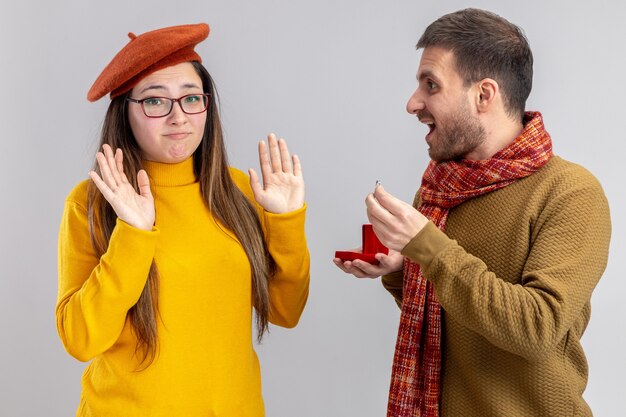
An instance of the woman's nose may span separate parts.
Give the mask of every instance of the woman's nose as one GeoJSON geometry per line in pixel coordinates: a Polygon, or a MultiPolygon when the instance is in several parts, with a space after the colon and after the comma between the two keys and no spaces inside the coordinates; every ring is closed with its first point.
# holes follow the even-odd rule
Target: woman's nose
{"type": "Polygon", "coordinates": [[[180,123],[186,119],[186,114],[183,112],[182,107],[180,101],[175,101],[177,102],[172,103],[172,109],[168,117],[170,123],[176,124],[180,123]]]}

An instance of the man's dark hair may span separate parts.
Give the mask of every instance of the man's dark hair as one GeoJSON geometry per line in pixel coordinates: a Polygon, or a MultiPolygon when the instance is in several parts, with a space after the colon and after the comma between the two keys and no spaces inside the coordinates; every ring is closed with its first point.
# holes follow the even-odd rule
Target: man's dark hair
{"type": "Polygon", "coordinates": [[[532,88],[533,58],[528,42],[521,28],[493,13],[483,10],[468,8],[441,17],[428,26],[416,45],[417,49],[431,47],[440,47],[453,52],[457,70],[467,87],[472,83],[485,78],[491,78],[498,82],[502,92],[506,111],[510,116],[523,118],[526,101],[532,88]]]}

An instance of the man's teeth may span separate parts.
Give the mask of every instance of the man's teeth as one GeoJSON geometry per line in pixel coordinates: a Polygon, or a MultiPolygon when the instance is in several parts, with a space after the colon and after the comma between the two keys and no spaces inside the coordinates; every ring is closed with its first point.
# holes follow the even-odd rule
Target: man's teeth
{"type": "Polygon", "coordinates": [[[427,121],[423,122],[429,129],[430,132],[434,131],[435,127],[435,123],[432,121],[427,121]]]}

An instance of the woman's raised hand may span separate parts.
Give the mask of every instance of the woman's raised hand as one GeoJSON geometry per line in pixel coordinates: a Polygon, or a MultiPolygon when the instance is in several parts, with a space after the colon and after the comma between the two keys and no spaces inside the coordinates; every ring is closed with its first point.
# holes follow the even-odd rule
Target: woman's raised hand
{"type": "Polygon", "coordinates": [[[304,203],[304,182],[299,158],[295,155],[290,156],[285,140],[281,138],[277,140],[275,134],[269,134],[267,146],[264,141],[260,141],[258,146],[260,165],[264,185],[260,184],[258,175],[253,169],[249,169],[250,181],[255,199],[266,211],[278,214],[293,211],[302,207],[304,203]]]}
{"type": "Polygon", "coordinates": [[[139,190],[139,195],[128,181],[123,169],[123,155],[122,150],[118,148],[114,154],[110,146],[105,144],[102,152],[98,152],[96,156],[102,178],[94,171],[89,171],[89,176],[112,207],[119,218],[130,225],[143,230],[151,230],[155,220],[154,200],[150,188],[148,176],[145,170],[140,170],[137,174],[137,183],[139,190]]]}

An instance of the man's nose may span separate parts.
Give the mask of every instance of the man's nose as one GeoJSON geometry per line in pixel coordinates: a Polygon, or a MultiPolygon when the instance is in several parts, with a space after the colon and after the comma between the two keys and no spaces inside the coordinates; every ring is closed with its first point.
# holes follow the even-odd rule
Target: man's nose
{"type": "Polygon", "coordinates": [[[425,108],[423,100],[419,97],[419,94],[417,89],[411,96],[408,101],[406,107],[407,112],[411,114],[415,114],[425,108]]]}

